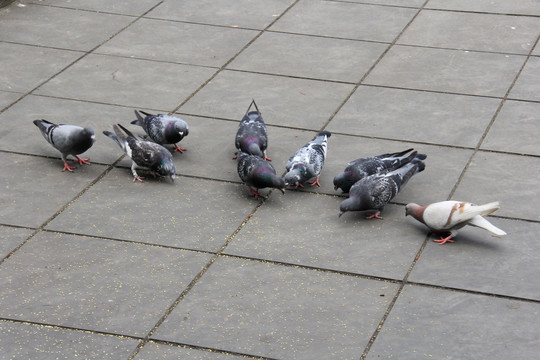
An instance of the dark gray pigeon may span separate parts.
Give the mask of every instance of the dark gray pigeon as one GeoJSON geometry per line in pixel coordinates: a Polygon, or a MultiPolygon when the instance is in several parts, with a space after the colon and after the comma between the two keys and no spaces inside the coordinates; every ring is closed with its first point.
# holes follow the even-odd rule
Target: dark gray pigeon
{"type": "Polygon", "coordinates": [[[327,131],[321,131],[314,140],[308,143],[301,148],[287,161],[286,168],[287,172],[284,177],[285,185],[288,186],[303,187],[303,183],[309,180],[313,179],[315,180],[309,184],[312,186],[316,185],[321,186],[318,180],[327,154],[327,143],[331,133],[327,131]]]}
{"type": "Polygon", "coordinates": [[[129,130],[119,124],[113,126],[115,134],[108,131],[103,131],[103,134],[115,140],[124,151],[132,160],[131,170],[134,177],[133,181],[138,181],[143,182],[143,178],[136,173],[136,168],[140,168],[148,170],[155,176],[163,177],[168,176],[174,181],[176,170],[171,153],[164,147],[156,143],[136,138],[129,130]],[[124,131],[123,133],[120,129],[124,131]]]}
{"type": "Polygon", "coordinates": [[[67,162],[67,156],[70,155],[74,156],[80,165],[85,164],[90,165],[90,162],[86,159],[80,158],[78,155],[88,150],[93,144],[95,140],[94,129],[87,127],[84,128],[79,126],[62,124],[57,125],[41,118],[40,120],[34,120],[33,122],[39,129],[44,138],[55,148],[61,153],[61,157],[64,163],[63,171],[67,170],[71,173],[76,167],[69,166],[67,162]]]}
{"type": "Polygon", "coordinates": [[[333,181],[335,190],[341,188],[344,193],[349,192],[351,186],[359,180],[367,176],[392,171],[410,162],[414,159],[419,160],[424,160],[428,156],[424,154],[419,154],[411,148],[401,152],[383,154],[371,157],[357,159],[348,163],[344,171],[336,176],[333,181]],[[413,152],[407,155],[411,150],[413,152]]]}
{"type": "Polygon", "coordinates": [[[270,187],[279,189],[283,194],[284,192],[285,184],[283,179],[276,175],[276,172],[272,164],[260,157],[260,156],[248,154],[240,151],[237,155],[237,170],[241,179],[248,187],[250,194],[256,198],[259,197],[263,197],[258,191],[258,189],[266,188],[270,187]]]}
{"type": "Polygon", "coordinates": [[[186,136],[189,134],[188,124],[183,120],[174,116],[162,114],[153,115],[142,111],[135,111],[135,115],[137,116],[137,120],[132,121],[131,124],[133,124],[141,126],[147,134],[150,139],[159,144],[162,145],[172,144],[174,152],[178,151],[182,153],[185,149],[178,146],[177,143],[181,141],[186,136]],[[143,118],[140,113],[146,116],[143,118]]]}
{"type": "Polygon", "coordinates": [[[238,150],[245,153],[259,156],[266,160],[271,161],[266,155],[266,150],[268,143],[267,129],[260,112],[254,100],[253,99],[239,125],[235,139],[235,145],[238,150]],[[254,111],[249,111],[253,105],[256,110],[254,111]]]}
{"type": "Polygon", "coordinates": [[[350,188],[349,197],[340,204],[340,216],[347,211],[357,211],[376,210],[375,213],[367,217],[368,219],[375,218],[382,219],[379,215],[389,201],[394,198],[405,185],[412,176],[424,170],[425,164],[419,160],[413,160],[407,164],[393,171],[382,174],[377,174],[368,176],[358,181],[350,188]]]}

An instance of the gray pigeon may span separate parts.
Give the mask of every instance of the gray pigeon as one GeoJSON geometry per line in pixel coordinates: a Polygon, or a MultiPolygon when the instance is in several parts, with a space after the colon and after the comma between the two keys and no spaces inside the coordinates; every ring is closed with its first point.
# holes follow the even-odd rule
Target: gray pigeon
{"type": "Polygon", "coordinates": [[[413,203],[406,204],[406,216],[410,215],[424,224],[435,233],[449,233],[450,235],[434,241],[443,244],[447,242],[453,242],[452,237],[456,236],[457,230],[467,225],[471,225],[485,229],[498,236],[506,235],[507,233],[493,225],[483,217],[488,215],[499,209],[500,207],[498,202],[494,202],[483,205],[476,205],[468,202],[454,201],[443,201],[424,206],[413,203]]]}
{"type": "Polygon", "coordinates": [[[288,159],[286,166],[287,172],[284,177],[286,187],[287,186],[303,187],[303,183],[311,179],[316,179],[309,184],[312,186],[316,185],[321,186],[318,180],[327,154],[327,141],[331,134],[329,131],[321,131],[314,140],[308,143],[301,148],[292,156],[288,159]]]}
{"type": "Polygon", "coordinates": [[[264,197],[257,191],[260,189],[270,187],[279,189],[283,194],[284,192],[285,184],[283,179],[276,175],[276,172],[271,163],[256,155],[251,155],[240,151],[237,155],[237,170],[241,179],[248,187],[250,194],[256,198],[259,197],[264,197]]]}
{"type": "Polygon", "coordinates": [[[119,124],[113,126],[115,134],[108,131],[103,131],[103,134],[115,140],[124,151],[132,160],[131,170],[134,177],[133,181],[138,181],[143,182],[143,178],[136,173],[136,168],[142,168],[151,171],[153,175],[161,177],[168,176],[174,181],[176,170],[171,153],[164,147],[156,143],[136,138],[129,130],[119,124]],[[122,129],[126,134],[119,130],[122,129]]]}
{"type": "Polygon", "coordinates": [[[357,159],[348,163],[343,172],[335,176],[333,181],[335,190],[341,188],[344,193],[349,192],[351,186],[359,180],[367,176],[392,171],[412,161],[413,159],[422,160],[426,159],[427,155],[423,154],[419,154],[411,148],[401,152],[389,153],[371,157],[357,159]],[[407,155],[411,150],[413,152],[407,155]]]}
{"type": "Polygon", "coordinates": [[[395,197],[413,175],[424,170],[425,164],[419,160],[415,160],[393,171],[382,174],[371,175],[364,178],[355,183],[350,189],[349,194],[349,198],[344,200],[340,205],[340,216],[347,211],[357,211],[376,210],[375,213],[367,217],[368,219],[375,218],[382,219],[379,215],[389,201],[395,197]]]}
{"type": "Polygon", "coordinates": [[[78,155],[88,150],[93,144],[95,140],[94,129],[87,127],[84,128],[79,126],[62,124],[57,125],[46,120],[41,119],[32,121],[39,129],[44,138],[55,148],[61,153],[61,157],[64,163],[63,171],[67,170],[71,173],[76,167],[69,166],[67,162],[67,156],[70,155],[74,156],[80,165],[85,164],[90,165],[90,162],[86,159],[80,158],[78,155]]]}
{"type": "Polygon", "coordinates": [[[259,156],[266,160],[271,161],[266,155],[266,150],[268,143],[267,129],[260,112],[254,100],[253,99],[241,121],[239,124],[235,140],[235,145],[238,150],[245,153],[259,156]],[[257,110],[253,111],[249,111],[252,106],[257,110]]]}
{"type": "Polygon", "coordinates": [[[142,111],[135,111],[135,115],[137,116],[137,120],[132,121],[131,123],[142,127],[150,139],[161,145],[173,144],[173,152],[178,151],[181,153],[186,150],[178,146],[177,143],[181,141],[186,136],[189,134],[188,124],[183,120],[174,116],[162,114],[153,115],[142,111]],[[139,114],[141,113],[146,116],[144,118],[139,114]]]}

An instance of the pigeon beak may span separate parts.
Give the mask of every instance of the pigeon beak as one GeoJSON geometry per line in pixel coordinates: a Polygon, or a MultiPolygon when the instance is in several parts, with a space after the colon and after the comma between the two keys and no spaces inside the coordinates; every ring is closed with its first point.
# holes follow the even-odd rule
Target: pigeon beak
{"type": "Polygon", "coordinates": [[[334,190],[337,191],[339,187],[338,186],[334,186],[334,190]]]}
{"type": "Polygon", "coordinates": [[[285,194],[285,189],[281,188],[278,189],[283,193],[281,194],[285,194]]]}
{"type": "Polygon", "coordinates": [[[340,217],[346,212],[340,212],[338,215],[338,217],[340,217]]]}

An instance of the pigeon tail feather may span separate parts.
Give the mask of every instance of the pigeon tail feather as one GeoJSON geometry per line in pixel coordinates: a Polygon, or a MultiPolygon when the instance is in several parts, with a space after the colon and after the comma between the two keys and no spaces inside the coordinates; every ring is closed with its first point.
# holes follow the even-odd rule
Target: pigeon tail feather
{"type": "Polygon", "coordinates": [[[481,216],[477,215],[470,220],[469,219],[468,224],[474,226],[482,228],[496,235],[501,236],[506,235],[506,232],[501,229],[498,228],[492,224],[487,220],[481,216]]]}

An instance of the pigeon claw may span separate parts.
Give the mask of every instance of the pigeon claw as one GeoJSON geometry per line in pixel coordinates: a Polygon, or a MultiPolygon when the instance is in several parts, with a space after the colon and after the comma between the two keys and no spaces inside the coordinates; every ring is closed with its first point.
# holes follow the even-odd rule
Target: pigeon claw
{"type": "Polygon", "coordinates": [[[182,153],[187,150],[184,148],[179,147],[177,144],[174,144],[173,148],[173,152],[179,151],[178,152],[182,153]]]}
{"type": "Polygon", "coordinates": [[[91,165],[91,162],[90,164],[89,159],[80,158],[80,157],[75,155],[76,159],[76,161],[78,161],[80,165],[86,164],[87,165],[91,165]]]}
{"type": "Polygon", "coordinates": [[[308,183],[312,186],[318,185],[316,186],[320,187],[321,186],[319,182],[319,177],[315,177],[317,178],[312,182],[308,183]]]}
{"type": "Polygon", "coordinates": [[[376,212],[375,213],[371,215],[366,217],[366,219],[372,219],[374,218],[382,220],[384,218],[380,217],[380,211],[378,211],[376,212]]]}
{"type": "Polygon", "coordinates": [[[143,179],[145,178],[138,176],[134,176],[133,181],[133,182],[138,181],[142,183],[144,182],[143,179]]]}
{"type": "Polygon", "coordinates": [[[252,196],[256,199],[260,197],[260,198],[264,198],[264,196],[259,193],[258,190],[254,190],[250,187],[248,187],[248,188],[250,195],[251,196],[252,196]]]}
{"type": "Polygon", "coordinates": [[[452,243],[455,241],[451,239],[452,237],[452,235],[449,236],[445,238],[441,237],[441,239],[436,239],[432,241],[439,243],[441,245],[442,245],[448,242],[451,243],[452,243]]]}
{"type": "Polygon", "coordinates": [[[64,172],[65,171],[74,172],[72,171],[76,168],[72,166],[69,166],[67,162],[64,162],[64,167],[62,171],[64,172]]]}

